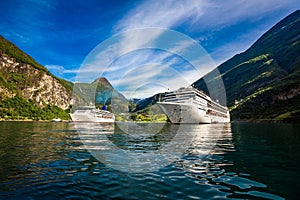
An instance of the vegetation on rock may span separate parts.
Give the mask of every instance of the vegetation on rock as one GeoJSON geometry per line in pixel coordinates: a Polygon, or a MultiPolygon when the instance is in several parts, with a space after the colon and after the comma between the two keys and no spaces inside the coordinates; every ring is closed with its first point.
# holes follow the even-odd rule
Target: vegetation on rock
{"type": "Polygon", "coordinates": [[[68,110],[64,110],[56,106],[49,105],[46,105],[42,108],[37,105],[35,101],[29,99],[29,100],[26,99],[20,96],[15,96],[12,98],[7,98],[0,101],[0,119],[11,120],[50,120],[56,118],[60,118],[65,120],[69,120],[70,118],[68,112],[69,114],[69,108],[68,110]]]}
{"type": "Polygon", "coordinates": [[[46,120],[59,117],[63,119],[69,119],[68,111],[70,98],[71,97],[72,83],[65,81],[54,76],[45,68],[39,64],[13,44],[1,36],[0,37],[0,115],[0,119],[27,120],[27,119],[40,120],[46,120]]]}

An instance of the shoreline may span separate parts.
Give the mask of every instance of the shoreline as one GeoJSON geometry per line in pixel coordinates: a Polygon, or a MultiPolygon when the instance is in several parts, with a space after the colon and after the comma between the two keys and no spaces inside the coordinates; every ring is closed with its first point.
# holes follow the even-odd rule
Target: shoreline
{"type": "MultiPolygon", "coordinates": [[[[50,120],[41,120],[25,119],[21,120],[21,119],[12,120],[12,119],[7,120],[5,119],[0,119],[0,122],[51,122],[55,123],[53,122],[57,123],[57,122],[50,120]]],[[[61,122],[73,122],[70,120],[61,120],[63,121],[58,121],[61,122]]]]}
{"type": "MultiPolygon", "coordinates": [[[[252,123],[261,124],[265,123],[270,124],[300,124],[299,122],[289,122],[274,120],[234,120],[229,122],[230,123],[252,123]]],[[[57,121],[47,120],[37,120],[27,119],[23,120],[19,119],[14,120],[10,119],[8,120],[4,119],[0,119],[0,123],[3,122],[40,122],[44,123],[48,122],[57,123],[70,123],[74,121],[70,120],[64,120],[56,122],[57,121]]],[[[139,124],[148,123],[168,123],[170,122],[154,121],[120,121],[116,121],[114,122],[129,123],[127,122],[136,123],[141,123],[139,124]]]]}

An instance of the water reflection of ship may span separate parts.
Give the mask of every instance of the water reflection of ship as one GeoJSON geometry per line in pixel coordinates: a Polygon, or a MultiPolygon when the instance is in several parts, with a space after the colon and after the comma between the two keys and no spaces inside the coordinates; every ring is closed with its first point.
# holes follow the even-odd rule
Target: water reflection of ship
{"type": "Polygon", "coordinates": [[[136,125],[133,123],[129,123],[128,126],[132,126],[131,132],[126,133],[116,127],[116,124],[80,123],[75,123],[76,128],[86,149],[90,151],[92,155],[104,164],[117,170],[136,173],[137,172],[146,172],[158,170],[170,164],[180,161],[187,162],[184,158],[188,155],[195,155],[200,163],[203,158],[211,153],[209,152],[214,151],[215,145],[220,137],[222,137],[229,133],[227,124],[202,124],[198,125],[184,124],[179,125],[173,124],[168,124],[159,132],[154,134],[145,128],[136,129],[136,125]]]}

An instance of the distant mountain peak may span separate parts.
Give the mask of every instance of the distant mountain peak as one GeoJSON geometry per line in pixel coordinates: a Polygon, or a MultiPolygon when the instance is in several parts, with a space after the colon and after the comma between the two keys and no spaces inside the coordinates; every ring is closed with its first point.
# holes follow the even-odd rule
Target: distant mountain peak
{"type": "Polygon", "coordinates": [[[113,87],[109,81],[104,77],[99,77],[101,78],[98,78],[91,83],[93,84],[97,84],[98,87],[102,87],[109,88],[113,90],[113,87]]]}

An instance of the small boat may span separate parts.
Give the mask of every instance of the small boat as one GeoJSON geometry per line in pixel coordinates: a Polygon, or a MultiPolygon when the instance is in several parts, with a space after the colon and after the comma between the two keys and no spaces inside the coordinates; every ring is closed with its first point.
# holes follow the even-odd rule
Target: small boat
{"type": "Polygon", "coordinates": [[[74,113],[70,113],[70,114],[72,121],[77,122],[94,122],[113,123],[115,120],[115,115],[112,113],[106,110],[101,110],[94,107],[88,106],[82,106],[75,109],[74,113]]]}
{"type": "Polygon", "coordinates": [[[54,118],[53,120],[52,118],[52,122],[62,122],[62,119],[58,118],[54,118]]]}

